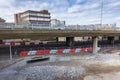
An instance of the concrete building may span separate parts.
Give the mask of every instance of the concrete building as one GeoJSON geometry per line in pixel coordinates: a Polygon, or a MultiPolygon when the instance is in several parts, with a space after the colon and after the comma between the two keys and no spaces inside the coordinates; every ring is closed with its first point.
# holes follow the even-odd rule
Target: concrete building
{"type": "Polygon", "coordinates": [[[14,28],[14,23],[10,23],[6,22],[7,21],[1,18],[0,19],[0,28],[14,28]]]}
{"type": "Polygon", "coordinates": [[[42,26],[40,27],[50,26],[50,17],[51,19],[50,14],[48,11],[48,10],[35,11],[31,10],[27,10],[27,11],[15,14],[14,16],[15,20],[15,24],[18,25],[28,25],[39,26],[37,27],[42,26]]]}
{"type": "Polygon", "coordinates": [[[52,29],[65,29],[65,21],[61,21],[56,19],[52,19],[51,21],[51,25],[52,29]]]}
{"type": "Polygon", "coordinates": [[[69,25],[68,24],[67,29],[71,29],[82,30],[116,30],[117,29],[116,24],[102,24],[102,27],[101,24],[91,24],[89,25],[69,25]]]}
{"type": "Polygon", "coordinates": [[[0,23],[0,28],[9,28],[13,29],[15,27],[14,23],[0,23]]]}

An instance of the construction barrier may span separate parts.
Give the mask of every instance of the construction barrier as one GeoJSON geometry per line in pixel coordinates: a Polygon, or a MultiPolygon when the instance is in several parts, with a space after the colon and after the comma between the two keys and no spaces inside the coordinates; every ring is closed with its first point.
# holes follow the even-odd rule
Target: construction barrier
{"type": "Polygon", "coordinates": [[[53,54],[64,54],[73,53],[71,54],[76,53],[89,52],[93,51],[92,50],[92,47],[88,47],[90,48],[78,48],[64,49],[53,49],[49,50],[51,49],[39,50],[25,51],[20,52],[19,55],[22,56],[36,55],[40,55],[53,54]]]}
{"type": "Polygon", "coordinates": [[[9,45],[13,46],[18,45],[35,45],[36,44],[41,45],[45,43],[41,42],[1,42],[0,45],[4,45],[2,46],[9,45]]]}

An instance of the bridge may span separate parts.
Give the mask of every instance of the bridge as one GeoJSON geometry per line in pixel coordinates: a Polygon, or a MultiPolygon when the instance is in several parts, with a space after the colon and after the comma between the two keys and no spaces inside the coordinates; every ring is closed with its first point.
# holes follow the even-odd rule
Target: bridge
{"type": "Polygon", "coordinates": [[[16,29],[12,30],[6,29],[8,30],[4,29],[0,29],[0,39],[14,39],[18,38],[16,39],[21,38],[30,38],[35,39],[33,38],[37,39],[35,38],[51,37],[74,37],[89,36],[93,36],[91,37],[98,36],[120,36],[120,31],[116,31],[110,30],[112,31],[108,30],[110,31],[102,30],[104,31],[94,30],[56,30],[52,29],[54,30],[50,29],[51,30],[47,29],[32,29],[34,30],[30,29],[16,29]]]}
{"type": "Polygon", "coordinates": [[[66,43],[69,47],[70,46],[74,45],[74,37],[77,37],[90,36],[93,38],[93,53],[97,53],[97,48],[98,44],[97,46],[98,38],[96,37],[101,36],[108,36],[111,41],[112,41],[114,36],[120,36],[120,31],[110,30],[112,31],[108,30],[110,31],[102,30],[103,31],[99,30],[68,30],[70,29],[66,30],[62,30],[48,29],[12,29],[14,30],[8,29],[0,29],[0,40],[7,39],[20,39],[24,38],[37,39],[48,37],[66,37],[66,43]]]}

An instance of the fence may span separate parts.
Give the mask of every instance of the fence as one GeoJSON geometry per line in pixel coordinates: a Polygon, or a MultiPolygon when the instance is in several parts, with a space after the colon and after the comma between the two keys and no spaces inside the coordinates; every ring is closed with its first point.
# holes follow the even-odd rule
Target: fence
{"type": "Polygon", "coordinates": [[[10,30],[19,29],[42,29],[53,30],[57,30],[55,29],[60,30],[119,30],[120,28],[115,26],[116,25],[108,25],[104,24],[102,27],[99,23],[99,25],[75,25],[61,26],[60,27],[58,26],[54,27],[50,26],[43,26],[39,25],[35,24],[37,25],[32,24],[28,24],[16,25],[9,23],[11,24],[0,24],[0,26],[3,26],[1,27],[0,28],[0,29],[5,28],[12,29],[10,30]]]}
{"type": "Polygon", "coordinates": [[[63,48],[57,49],[47,49],[35,50],[27,51],[23,51],[19,53],[19,56],[23,56],[36,55],[40,55],[53,54],[68,54],[68,53],[72,54],[86,52],[92,52],[93,47],[92,49],[92,47],[87,47],[89,48],[71,48],[61,49],[63,48]]]}
{"type": "Polygon", "coordinates": [[[40,41],[38,42],[1,42],[0,44],[1,46],[10,45],[14,46],[17,45],[32,45],[41,44],[45,44],[45,43],[40,41]]]}

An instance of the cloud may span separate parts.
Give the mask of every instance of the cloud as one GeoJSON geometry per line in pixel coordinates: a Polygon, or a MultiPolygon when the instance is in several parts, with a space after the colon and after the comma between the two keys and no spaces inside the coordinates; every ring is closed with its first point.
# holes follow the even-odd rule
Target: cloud
{"type": "Polygon", "coordinates": [[[120,1],[118,0],[111,0],[108,2],[109,4],[106,3],[108,7],[120,7],[120,1]]]}
{"type": "Polygon", "coordinates": [[[120,21],[120,16],[118,17],[114,18],[118,21],[120,21]]]}
{"type": "Polygon", "coordinates": [[[76,0],[76,3],[81,3],[86,0],[76,0]]]}
{"type": "Polygon", "coordinates": [[[97,3],[92,3],[94,4],[86,5],[73,5],[72,7],[68,8],[68,12],[73,13],[75,12],[79,12],[87,10],[92,10],[97,8],[101,5],[97,3]]]}
{"type": "Polygon", "coordinates": [[[13,3],[14,5],[15,0],[0,0],[0,7],[2,7],[3,8],[12,6],[13,3]]]}

